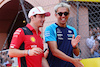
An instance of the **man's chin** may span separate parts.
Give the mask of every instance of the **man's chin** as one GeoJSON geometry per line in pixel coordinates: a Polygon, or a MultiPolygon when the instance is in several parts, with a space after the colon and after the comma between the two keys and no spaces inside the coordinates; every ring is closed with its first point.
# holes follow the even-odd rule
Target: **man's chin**
{"type": "Polygon", "coordinates": [[[44,26],[40,26],[38,27],[42,27],[44,26]]]}
{"type": "Polygon", "coordinates": [[[64,25],[67,23],[65,22],[60,23],[63,25],[64,25]]]}

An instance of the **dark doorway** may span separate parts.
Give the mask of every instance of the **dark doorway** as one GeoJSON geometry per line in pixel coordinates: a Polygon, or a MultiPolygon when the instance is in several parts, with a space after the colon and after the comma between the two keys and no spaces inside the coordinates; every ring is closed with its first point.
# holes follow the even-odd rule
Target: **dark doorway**
{"type": "MultiPolygon", "coordinates": [[[[8,38],[8,45],[7,45],[7,48],[9,48],[13,34],[17,28],[24,27],[27,23],[23,10],[19,2],[19,13],[16,15],[17,16],[17,19],[14,19],[14,21],[17,21],[15,22],[14,26],[13,26],[13,21],[11,25],[9,28],[8,34],[11,29],[11,32],[9,38],[8,38]],[[13,28],[12,31],[11,28],[13,28]],[[18,15],[18,16],[17,15],[18,15]],[[12,27],[13,26],[13,27],[12,27]]],[[[27,2],[25,1],[23,5],[24,5],[25,8],[25,10],[28,16],[28,13],[31,8],[33,8],[33,6],[27,2]]],[[[16,18],[16,17],[15,18],[16,18]]]]}

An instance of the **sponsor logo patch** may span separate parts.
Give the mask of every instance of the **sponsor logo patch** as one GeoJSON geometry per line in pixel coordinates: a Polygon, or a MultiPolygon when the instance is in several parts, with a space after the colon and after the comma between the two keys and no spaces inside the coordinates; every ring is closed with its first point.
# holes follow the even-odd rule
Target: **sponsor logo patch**
{"type": "Polygon", "coordinates": [[[31,41],[34,42],[35,42],[35,38],[33,37],[31,37],[31,41]]]}
{"type": "Polygon", "coordinates": [[[31,45],[31,48],[36,48],[38,46],[36,45],[31,45]]]}
{"type": "Polygon", "coordinates": [[[72,31],[70,30],[68,30],[68,33],[72,33],[72,31]]]}

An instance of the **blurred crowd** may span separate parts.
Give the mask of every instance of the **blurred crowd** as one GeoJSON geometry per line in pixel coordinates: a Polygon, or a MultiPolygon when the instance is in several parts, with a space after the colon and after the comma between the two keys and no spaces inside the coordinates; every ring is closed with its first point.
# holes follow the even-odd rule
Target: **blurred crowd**
{"type": "MultiPolygon", "coordinates": [[[[8,52],[8,48],[7,50],[5,46],[4,48],[1,52],[0,50],[0,67],[14,67],[13,64],[14,66],[15,58],[13,58],[9,57],[8,52]]],[[[16,67],[16,66],[15,65],[15,67],[16,67]]]]}
{"type": "Polygon", "coordinates": [[[93,28],[89,29],[89,36],[86,40],[86,44],[88,47],[90,51],[91,57],[91,58],[100,57],[100,28],[99,27],[95,28],[91,29],[93,28]]]}
{"type": "Polygon", "coordinates": [[[2,51],[4,52],[0,52],[0,67],[8,67],[12,66],[12,64],[14,61],[7,55],[7,51],[2,51]]]}

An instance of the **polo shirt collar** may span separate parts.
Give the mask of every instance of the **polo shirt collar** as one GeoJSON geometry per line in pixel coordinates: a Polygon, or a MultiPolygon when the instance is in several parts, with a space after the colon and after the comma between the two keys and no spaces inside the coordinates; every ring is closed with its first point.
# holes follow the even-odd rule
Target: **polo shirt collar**
{"type": "MultiPolygon", "coordinates": [[[[26,26],[27,27],[32,31],[36,32],[34,28],[28,23],[26,26]]],[[[39,30],[38,34],[41,34],[41,31],[39,30]]]]}

